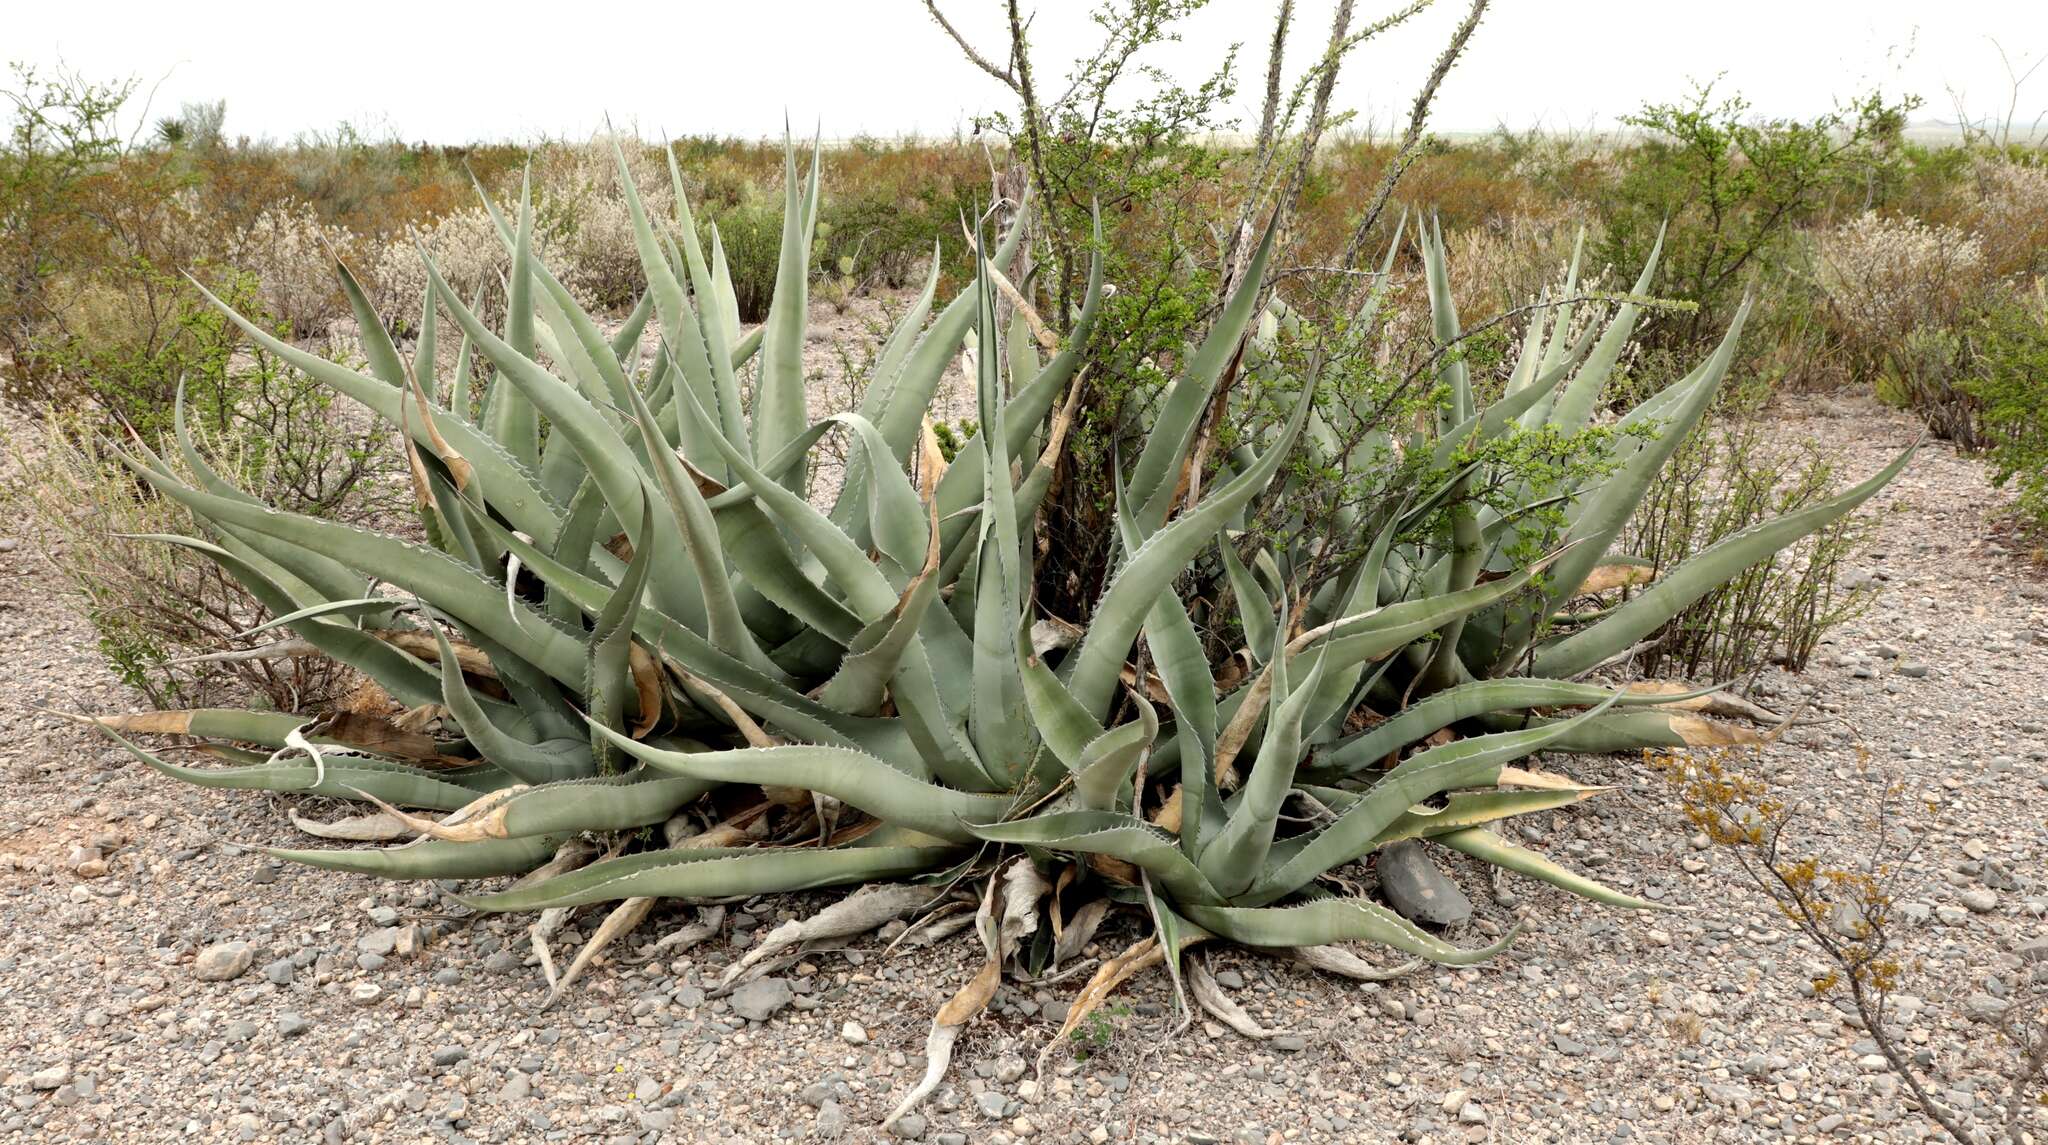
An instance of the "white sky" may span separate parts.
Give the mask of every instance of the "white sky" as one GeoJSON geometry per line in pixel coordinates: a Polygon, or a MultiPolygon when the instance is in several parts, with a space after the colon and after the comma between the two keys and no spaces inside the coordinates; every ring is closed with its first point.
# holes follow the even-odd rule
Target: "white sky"
{"type": "MultiPolygon", "coordinates": [[[[5,19],[0,58],[70,66],[92,77],[136,76],[157,117],[190,100],[226,99],[228,134],[281,139],[348,119],[374,134],[443,143],[589,134],[610,119],[645,134],[779,135],[786,112],[802,134],[821,123],[824,136],[950,134],[978,113],[1008,105],[1008,92],[963,59],[915,0],[675,0],[638,4],[354,0],[343,6],[303,2],[89,0],[72,4],[16,4],[5,19]]],[[[1941,3],[1821,0],[1497,0],[1464,60],[1443,87],[1431,127],[1447,132],[1509,127],[1603,128],[1647,99],[1677,99],[1692,80],[1725,72],[1724,90],[1744,92],[1760,114],[1810,116],[1875,83],[1927,99],[1916,119],[1953,118],[1949,88],[1960,89],[1972,114],[2003,114],[2010,93],[1993,37],[2024,67],[2048,53],[2048,3],[2013,0],[1945,0],[1941,3]]],[[[1348,64],[1335,103],[1386,123],[1400,114],[1463,7],[1462,0],[1439,0],[1436,8],[1364,49],[1348,64]]],[[[1154,60],[1188,79],[1242,41],[1239,115],[1254,119],[1275,0],[1215,0],[1186,25],[1186,41],[1157,50],[1154,60]]],[[[1055,87],[1089,41],[1091,0],[1027,0],[1042,86],[1055,87]]],[[[989,56],[1003,54],[1001,0],[945,0],[941,7],[989,56]]],[[[1289,58],[1298,66],[1321,49],[1333,0],[1299,0],[1289,58]]],[[[2023,128],[2048,107],[2048,66],[2022,91],[2017,119],[2023,128]]],[[[1362,0],[1360,22],[1394,8],[1393,0],[1362,0]]]]}

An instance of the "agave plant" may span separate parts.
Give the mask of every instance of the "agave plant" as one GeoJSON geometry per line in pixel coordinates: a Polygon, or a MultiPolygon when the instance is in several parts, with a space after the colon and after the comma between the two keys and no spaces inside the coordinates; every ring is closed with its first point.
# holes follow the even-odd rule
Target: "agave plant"
{"type": "MultiPolygon", "coordinates": [[[[1547,621],[1603,570],[1622,519],[1724,376],[1734,336],[1691,377],[1627,416],[1664,425],[1664,436],[1634,440],[1606,484],[1571,495],[1571,545],[1518,569],[1497,555],[1517,520],[1455,507],[1451,533],[1424,545],[1402,540],[1413,506],[1354,523],[1366,552],[1315,587],[1289,580],[1300,553],[1258,553],[1248,567],[1230,542],[1297,450],[1323,450],[1313,372],[1282,381],[1286,416],[1184,500],[1197,422],[1255,330],[1272,236],[1145,426],[1145,448],[1117,483],[1121,559],[1078,631],[1040,616],[1032,603],[1034,519],[1061,457],[1079,368],[1103,291],[1099,260],[1067,343],[1041,362],[1021,297],[1002,279],[1024,220],[985,255],[971,287],[936,308],[936,273],[878,354],[858,409],[811,420],[802,373],[807,260],[818,197],[816,154],[806,181],[789,158],[780,275],[765,325],[743,338],[717,231],[704,252],[672,157],[678,219],[657,225],[619,164],[648,289],[624,329],[610,338],[533,255],[531,201],[498,223],[512,258],[505,321],[491,330],[425,260],[433,292],[408,362],[344,267],[340,277],[364,331],[364,371],[306,353],[235,317],[251,339],[396,426],[410,458],[429,545],[272,510],[229,485],[178,430],[179,466],[137,443],[128,460],[139,476],[207,524],[209,538],[164,537],[219,562],[308,646],[355,667],[389,693],[391,715],[323,717],[209,710],[98,720],[151,768],[197,784],[365,799],[414,840],[389,848],[272,851],[318,867],[404,879],[519,878],[461,898],[479,911],[564,911],[619,902],[556,991],[655,903],[876,883],[766,942],[726,976],[727,986],[791,941],[853,932],[931,905],[967,879],[987,879],[977,920],[989,963],[934,1020],[928,1076],[897,1114],[936,1084],[957,1029],[986,1003],[1008,962],[1039,970],[1072,956],[1114,900],[1145,911],[1156,934],[1098,968],[1068,1024],[1139,968],[1160,962],[1177,975],[1186,946],[1210,938],[1281,949],[1346,973],[1375,972],[1333,944],[1366,939],[1435,963],[1471,964],[1507,943],[1466,949],[1324,879],[1392,842],[1420,837],[1609,904],[1649,907],[1493,834],[1487,823],[1584,799],[1593,789],[1514,764],[1535,752],[1671,742],[1713,726],[1669,706],[1708,694],[1615,689],[1564,680],[1648,632],[1698,592],[1861,500],[1894,469],[1833,502],[1727,542],[1599,619],[1556,633],[1547,621]],[[1178,585],[1197,563],[1215,561],[1235,588],[1256,673],[1218,674],[1178,585]],[[972,346],[978,431],[945,463],[927,413],[947,364],[972,346]],[[492,377],[477,409],[461,384],[436,394],[437,302],[460,327],[459,379],[479,355],[492,377]],[[127,738],[138,731],[204,736],[228,766],[176,766],[127,738]],[[827,504],[806,497],[812,449],[835,430],[849,443],[845,479],[827,504]],[[998,288],[1020,316],[999,325],[998,288]],[[1366,706],[1386,717],[1357,731],[1366,706]]],[[[1533,330],[1508,393],[1483,412],[1453,355],[1439,434],[1408,446],[1444,452],[1525,425],[1583,423],[1635,319],[1625,305],[1596,344],[1564,346],[1568,315],[1533,330]]],[[[1439,340],[1458,339],[1439,242],[1423,244],[1439,340]]],[[[1196,973],[1194,994],[1244,1030],[1259,1031],[1196,973]]]]}

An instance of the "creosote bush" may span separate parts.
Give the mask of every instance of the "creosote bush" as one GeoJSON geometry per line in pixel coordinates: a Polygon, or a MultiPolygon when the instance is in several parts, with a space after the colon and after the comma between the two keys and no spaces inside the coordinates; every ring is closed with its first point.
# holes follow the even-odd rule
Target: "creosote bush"
{"type": "MultiPolygon", "coordinates": [[[[1488,824],[1593,795],[1564,776],[1517,767],[1529,754],[1739,742],[1755,734],[1708,716],[1727,709],[1708,689],[1576,683],[1736,575],[1853,510],[1905,464],[1706,548],[1609,612],[1553,626],[1578,598],[1638,566],[1613,550],[1654,477],[1714,403],[1741,324],[1692,372],[1596,433],[1587,427],[1643,306],[1627,301],[1591,325],[1556,306],[1527,324],[1491,402],[1474,385],[1439,234],[1418,237],[1431,311],[1427,424],[1377,423],[1325,374],[1369,351],[1381,296],[1334,335],[1267,300],[1270,230],[1202,342],[1178,357],[1173,383],[1124,430],[1140,447],[1113,471],[1114,572],[1078,626],[1040,606],[1041,507],[1076,421],[1072,398],[1108,292],[1097,256],[1068,339],[1048,347],[1029,334],[1025,305],[1003,326],[987,272],[941,306],[936,272],[873,359],[854,408],[811,421],[802,359],[820,163],[787,155],[776,287],[762,328],[742,338],[729,262],[703,250],[685,197],[658,229],[622,152],[615,159],[648,305],[610,337],[536,252],[537,208],[489,212],[510,264],[502,324],[483,322],[429,256],[418,337],[408,361],[353,274],[338,274],[365,338],[363,371],[305,351],[223,305],[254,345],[399,431],[429,543],[265,505],[176,426],[162,453],[133,441],[121,457],[140,482],[191,512],[205,535],[161,539],[219,564],[297,639],[374,680],[390,704],[340,719],[201,708],[94,720],[153,769],[193,783],[365,799],[409,842],[385,849],[273,850],[298,863],[394,878],[516,879],[464,891],[461,901],[486,912],[617,904],[549,997],[664,898],[704,899],[869,883],[818,917],[768,937],[725,974],[728,985],[793,941],[855,932],[935,905],[954,886],[978,887],[987,967],[937,1013],[927,1047],[929,1071],[897,1116],[937,1085],[960,1027],[986,1005],[1006,966],[1026,975],[1054,971],[1117,903],[1145,914],[1155,933],[1097,969],[1062,1038],[1126,977],[1208,940],[1284,949],[1344,973],[1378,973],[1336,943],[1364,938],[1432,962],[1468,965],[1504,947],[1459,947],[1328,878],[1393,840],[1423,838],[1617,907],[1652,908],[1490,831],[1488,824]],[[1412,488],[1301,519],[1317,473],[1395,445],[1419,461],[1412,488]],[[946,457],[929,412],[941,377],[965,344],[974,347],[976,410],[946,457]],[[213,740],[226,766],[172,764],[129,737],[165,731],[213,740]],[[836,430],[848,440],[844,478],[815,505],[804,494],[819,441],[836,430]],[[1227,446],[1204,453],[1195,431],[1217,400],[1251,403],[1227,446]],[[439,380],[449,347],[492,367],[481,402],[439,380]],[[1230,617],[1176,587],[1203,563],[1230,589],[1230,617]],[[1584,433],[1597,464],[1537,463],[1584,433]],[[1058,941],[1026,941],[1049,908],[1069,919],[1058,941]],[[1226,370],[1242,359],[1258,384],[1226,391],[1226,370]]],[[[1007,266],[1029,222],[1022,214],[988,255],[1007,266]]]]}

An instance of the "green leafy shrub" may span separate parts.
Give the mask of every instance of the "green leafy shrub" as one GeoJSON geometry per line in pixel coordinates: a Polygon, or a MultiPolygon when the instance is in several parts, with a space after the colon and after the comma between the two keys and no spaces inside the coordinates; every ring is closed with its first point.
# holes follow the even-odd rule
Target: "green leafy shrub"
{"type": "Polygon", "coordinates": [[[1967,388],[1982,405],[1980,418],[1989,446],[1996,484],[2016,489],[2018,514],[2032,529],[2048,531],[2048,294],[2038,278],[2030,297],[2012,300],[1992,310],[1976,340],[1976,375],[1967,388]]]}
{"type": "MultiPolygon", "coordinates": [[[[1803,671],[1822,636],[1860,613],[1868,601],[1863,590],[1840,590],[1835,582],[1842,561],[1862,539],[1867,527],[1846,515],[1740,572],[1680,611],[1638,653],[1637,662],[1647,675],[1734,681],[1749,680],[1771,663],[1803,671]]],[[[1819,504],[1838,492],[1833,465],[1816,442],[1773,449],[1751,410],[1722,416],[1689,439],[1657,479],[1630,524],[1625,549],[1643,561],[1643,576],[1653,578],[1751,526],[1819,504]]],[[[1613,598],[1626,599],[1634,587],[1624,584],[1610,591],[1613,598]]]]}

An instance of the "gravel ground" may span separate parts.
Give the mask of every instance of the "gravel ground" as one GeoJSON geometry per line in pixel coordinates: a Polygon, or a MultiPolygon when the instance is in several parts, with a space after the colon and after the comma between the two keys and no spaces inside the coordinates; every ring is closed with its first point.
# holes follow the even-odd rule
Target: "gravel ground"
{"type": "MultiPolygon", "coordinates": [[[[150,1141],[863,1141],[918,1074],[929,1015],[971,972],[979,951],[964,938],[888,958],[874,938],[813,956],[748,996],[707,1000],[706,984],[767,927],[824,899],[773,899],[734,910],[725,934],[679,957],[638,962],[636,951],[688,919],[668,905],[550,1012],[519,919],[485,919],[411,956],[393,952],[394,928],[441,909],[430,890],[276,864],[243,844],[303,844],[285,819],[287,800],[189,788],[153,776],[95,737],[29,711],[34,704],[104,713],[138,706],[96,658],[92,633],[44,586],[33,541],[0,524],[0,1049],[0,1139],[150,1141]]],[[[1094,1031],[1086,1058],[1062,1049],[1039,1084],[1028,1069],[1077,985],[1009,984],[965,1038],[949,1082],[900,1132],[928,1142],[1281,1141],[1916,1141],[1931,1133],[1835,1006],[1809,995],[1815,955],[1738,878],[1725,855],[1697,849],[1659,782],[1619,757],[1558,764],[1617,791],[1533,820],[1528,833],[1549,852],[1686,912],[1637,916],[1591,905],[1518,877],[1496,898],[1472,868],[1448,864],[1475,901],[1477,918],[1451,936],[1472,943],[1520,916],[1524,935],[1491,965],[1368,986],[1330,979],[1242,950],[1210,955],[1224,987],[1282,1038],[1256,1044],[1199,1019],[1179,1036],[1164,978],[1141,978],[1094,1031]]],[[[2048,580],[1996,546],[1987,516],[1998,502],[1978,466],[1934,444],[1874,504],[1878,531],[1849,574],[1879,585],[1877,606],[1823,649],[1812,672],[1771,682],[1784,706],[1804,691],[1827,721],[1798,728],[1765,757],[1774,780],[1812,805],[1811,827],[1843,845],[1878,780],[1857,766],[1857,744],[1913,782],[1919,850],[1900,888],[1912,961],[1897,1024],[1933,1058],[1938,1085],[1988,1119],[1990,1095],[1972,1096],[1990,1040],[1967,1016],[1969,995],[2003,995],[2023,968],[2014,948],[2048,933],[2042,820],[2016,811],[2048,789],[2048,580]]],[[[1841,442],[1850,473],[1869,473],[1915,432],[1901,416],[1855,402],[1775,419],[1775,433],[1841,442]]],[[[1134,938],[1133,923],[1114,919],[1098,938],[1106,952],[1134,938]]],[[[602,916],[586,911],[554,947],[561,957],[602,916]]]]}

